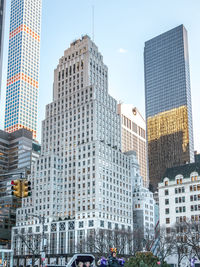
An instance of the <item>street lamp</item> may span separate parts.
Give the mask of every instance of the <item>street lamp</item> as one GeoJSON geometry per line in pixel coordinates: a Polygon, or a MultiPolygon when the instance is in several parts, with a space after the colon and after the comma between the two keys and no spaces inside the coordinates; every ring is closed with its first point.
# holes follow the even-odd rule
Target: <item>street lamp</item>
{"type": "Polygon", "coordinates": [[[45,255],[44,251],[45,253],[44,248],[44,240],[45,242],[44,235],[44,229],[45,217],[43,216],[32,214],[27,214],[26,212],[26,220],[28,220],[28,217],[34,217],[38,218],[40,223],[42,223],[42,249],[41,253],[42,267],[44,266],[44,261],[45,255]]]}

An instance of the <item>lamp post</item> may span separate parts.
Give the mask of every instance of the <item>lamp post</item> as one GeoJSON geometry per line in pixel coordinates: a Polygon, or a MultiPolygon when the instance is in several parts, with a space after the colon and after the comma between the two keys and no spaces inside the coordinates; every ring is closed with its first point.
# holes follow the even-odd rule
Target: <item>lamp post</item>
{"type": "Polygon", "coordinates": [[[38,218],[40,223],[42,223],[42,249],[41,253],[42,267],[44,266],[44,260],[45,256],[44,251],[45,253],[44,248],[44,229],[45,217],[43,216],[32,214],[27,214],[26,212],[26,219],[28,219],[28,217],[32,217],[30,216],[38,218]]]}

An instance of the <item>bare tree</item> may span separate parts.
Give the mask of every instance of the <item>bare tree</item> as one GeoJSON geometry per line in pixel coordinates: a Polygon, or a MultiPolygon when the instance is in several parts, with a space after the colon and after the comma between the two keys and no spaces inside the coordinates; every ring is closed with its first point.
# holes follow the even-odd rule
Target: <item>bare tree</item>
{"type": "Polygon", "coordinates": [[[96,230],[90,231],[90,233],[85,237],[80,239],[76,247],[78,252],[91,252],[95,253],[100,256],[105,255],[103,256],[108,256],[111,247],[116,247],[119,255],[132,254],[134,246],[133,245],[134,236],[133,232],[124,230],[112,230],[98,229],[96,230]]]}
{"type": "Polygon", "coordinates": [[[93,229],[95,230],[90,231],[88,235],[85,237],[80,238],[76,246],[77,251],[80,252],[94,252],[97,254],[101,255],[105,254],[107,247],[106,235],[106,231],[102,230],[98,230],[100,231],[93,229]]]}
{"type": "Polygon", "coordinates": [[[159,235],[155,241],[156,243],[157,241],[156,247],[157,245],[155,255],[156,256],[160,259],[161,264],[163,264],[168,256],[172,255],[174,253],[174,249],[175,239],[176,235],[174,235],[173,231],[166,231],[166,228],[160,228],[159,231],[159,235]]]}
{"type": "Polygon", "coordinates": [[[184,231],[185,227],[181,224],[183,223],[177,223],[174,228],[175,229],[171,229],[175,235],[176,236],[174,244],[174,253],[177,257],[177,261],[178,267],[182,266],[181,265],[182,260],[188,256],[190,251],[190,249],[187,245],[185,241],[186,241],[186,239],[184,231]]]}
{"type": "MultiPolygon", "coordinates": [[[[25,245],[27,252],[31,257],[32,259],[32,264],[34,267],[35,262],[39,259],[35,256],[38,256],[40,253],[41,235],[39,234],[31,234],[27,235],[23,234],[18,234],[14,237],[17,239],[21,240],[21,254],[25,253],[24,252],[23,248],[24,246],[25,245]]],[[[20,247],[19,250],[20,252],[20,247]]],[[[19,246],[19,243],[18,244],[19,246]]]]}
{"type": "Polygon", "coordinates": [[[200,222],[198,221],[193,221],[187,220],[189,221],[185,221],[176,225],[177,232],[177,236],[182,243],[187,249],[189,252],[187,253],[191,256],[196,256],[200,261],[200,232],[199,234],[200,228],[200,222]]]}
{"type": "Polygon", "coordinates": [[[133,252],[134,254],[138,252],[143,250],[144,240],[144,232],[140,229],[135,229],[133,232],[133,252]]]}

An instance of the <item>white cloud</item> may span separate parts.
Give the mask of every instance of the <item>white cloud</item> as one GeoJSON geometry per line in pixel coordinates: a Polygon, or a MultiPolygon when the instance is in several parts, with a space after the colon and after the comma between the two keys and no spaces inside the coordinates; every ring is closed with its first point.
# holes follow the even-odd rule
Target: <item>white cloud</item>
{"type": "Polygon", "coordinates": [[[118,51],[120,53],[127,53],[127,50],[123,48],[119,48],[118,51]]]}

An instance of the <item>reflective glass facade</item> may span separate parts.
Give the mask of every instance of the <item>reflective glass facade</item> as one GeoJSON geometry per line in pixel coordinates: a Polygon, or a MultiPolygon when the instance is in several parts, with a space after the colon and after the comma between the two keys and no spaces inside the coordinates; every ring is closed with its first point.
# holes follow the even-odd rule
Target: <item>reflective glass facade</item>
{"type": "Polygon", "coordinates": [[[192,117],[191,96],[190,84],[189,63],[187,36],[187,32],[183,25],[177,27],[150,40],[145,43],[144,55],[145,71],[145,92],[146,114],[147,125],[148,147],[149,175],[150,184],[155,191],[158,183],[167,167],[170,167],[183,164],[187,162],[193,162],[194,158],[193,139],[192,117]]]}

